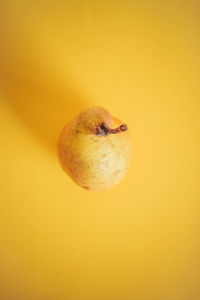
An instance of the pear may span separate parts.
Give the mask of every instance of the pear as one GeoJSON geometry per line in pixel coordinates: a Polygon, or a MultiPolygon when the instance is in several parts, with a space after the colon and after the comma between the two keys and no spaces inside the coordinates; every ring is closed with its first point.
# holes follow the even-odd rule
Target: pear
{"type": "Polygon", "coordinates": [[[65,172],[79,185],[85,189],[93,191],[101,191],[109,189],[116,185],[123,177],[130,166],[132,154],[132,141],[127,125],[115,118],[105,109],[101,107],[92,107],[78,114],[70,123],[65,126],[60,135],[58,143],[58,154],[61,165],[65,172]]]}

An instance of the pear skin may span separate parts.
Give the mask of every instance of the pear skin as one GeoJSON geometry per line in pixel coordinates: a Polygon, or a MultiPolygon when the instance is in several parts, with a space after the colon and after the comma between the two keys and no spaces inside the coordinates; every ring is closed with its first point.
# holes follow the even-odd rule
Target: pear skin
{"type": "Polygon", "coordinates": [[[116,118],[112,117],[108,111],[101,107],[91,107],[81,113],[65,126],[60,135],[58,143],[58,154],[61,165],[64,170],[77,184],[85,189],[93,191],[101,191],[110,189],[120,182],[130,166],[132,155],[132,141],[131,136],[126,125],[116,118]]]}

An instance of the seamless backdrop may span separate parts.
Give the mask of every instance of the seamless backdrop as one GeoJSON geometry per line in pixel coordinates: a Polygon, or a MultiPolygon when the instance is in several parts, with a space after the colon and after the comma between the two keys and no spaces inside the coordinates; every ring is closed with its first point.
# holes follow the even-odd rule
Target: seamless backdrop
{"type": "Polygon", "coordinates": [[[184,300],[200,300],[199,282],[200,254],[199,239],[199,201],[200,197],[199,182],[199,116],[200,20],[200,4],[198,0],[152,1],[103,1],[37,1],[7,0],[0,4],[0,180],[0,299],[5,300],[184,300]],[[101,193],[91,193],[79,188],[63,172],[58,162],[56,151],[56,144],[61,128],[81,110],[94,105],[102,105],[129,126],[134,146],[132,166],[124,180],[112,190],[101,193]]]}

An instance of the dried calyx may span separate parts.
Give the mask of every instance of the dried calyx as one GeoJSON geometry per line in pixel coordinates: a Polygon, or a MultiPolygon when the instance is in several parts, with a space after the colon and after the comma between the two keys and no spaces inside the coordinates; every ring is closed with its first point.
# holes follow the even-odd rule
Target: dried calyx
{"type": "Polygon", "coordinates": [[[109,127],[104,123],[101,124],[101,125],[96,128],[95,134],[98,136],[108,136],[110,134],[116,134],[127,131],[128,130],[128,126],[125,124],[120,125],[118,128],[112,129],[109,127]]]}

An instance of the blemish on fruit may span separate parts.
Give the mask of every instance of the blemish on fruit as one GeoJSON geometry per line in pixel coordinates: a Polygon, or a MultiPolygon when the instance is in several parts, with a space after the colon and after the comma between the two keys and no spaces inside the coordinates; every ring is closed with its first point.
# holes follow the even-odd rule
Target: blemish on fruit
{"type": "Polygon", "coordinates": [[[91,189],[87,186],[83,186],[83,188],[88,190],[91,189]]]}
{"type": "Polygon", "coordinates": [[[122,170],[116,170],[114,173],[115,176],[119,174],[121,171],[122,170]]]}

